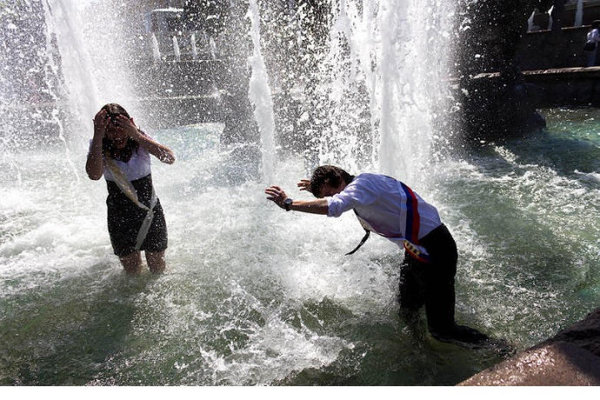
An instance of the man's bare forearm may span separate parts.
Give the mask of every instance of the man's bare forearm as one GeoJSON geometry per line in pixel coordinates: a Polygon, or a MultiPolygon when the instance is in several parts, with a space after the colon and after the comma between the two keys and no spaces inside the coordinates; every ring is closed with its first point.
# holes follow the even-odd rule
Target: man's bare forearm
{"type": "Polygon", "coordinates": [[[327,199],[318,199],[316,200],[306,200],[308,201],[300,200],[294,200],[290,206],[290,210],[323,215],[328,215],[328,204],[327,199]]]}

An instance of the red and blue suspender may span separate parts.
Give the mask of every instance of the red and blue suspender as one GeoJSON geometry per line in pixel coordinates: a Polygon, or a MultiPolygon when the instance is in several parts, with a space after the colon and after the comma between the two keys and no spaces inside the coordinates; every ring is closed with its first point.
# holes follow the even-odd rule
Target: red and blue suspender
{"type": "Polygon", "coordinates": [[[403,244],[405,249],[412,257],[421,262],[429,263],[429,256],[425,254],[417,247],[419,243],[420,217],[418,209],[418,199],[412,190],[402,182],[400,182],[402,188],[407,198],[406,202],[407,210],[405,233],[405,240],[403,244]]]}
{"type": "MultiPolygon", "coordinates": [[[[412,190],[402,182],[398,181],[400,184],[406,196],[406,203],[407,211],[405,231],[405,237],[403,243],[404,248],[409,255],[418,261],[426,263],[430,261],[429,256],[423,253],[421,249],[418,247],[419,243],[420,217],[418,209],[418,199],[412,190]]],[[[370,232],[367,228],[356,210],[353,210],[366,231],[365,235],[357,247],[345,255],[350,255],[354,253],[365,243],[369,236],[370,232]]]]}

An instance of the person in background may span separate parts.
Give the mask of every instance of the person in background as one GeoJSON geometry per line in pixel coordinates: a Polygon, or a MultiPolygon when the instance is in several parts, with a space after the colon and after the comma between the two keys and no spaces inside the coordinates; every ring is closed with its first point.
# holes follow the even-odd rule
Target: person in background
{"type": "Polygon", "coordinates": [[[296,211],[338,217],[346,211],[353,210],[367,233],[357,248],[347,254],[353,254],[366,240],[370,232],[374,232],[392,241],[404,249],[405,255],[401,270],[399,299],[401,316],[414,328],[419,308],[425,305],[428,329],[432,336],[440,341],[482,344],[489,338],[475,329],[455,324],[455,294],[454,283],[457,260],[457,247],[452,235],[440,219],[437,209],[403,183],[391,177],[379,174],[365,173],[353,176],[337,166],[326,165],[316,168],[310,180],[300,180],[298,187],[313,194],[318,200],[293,200],[278,186],[271,186],[265,189],[268,199],[287,211],[296,211]]]}
{"type": "Polygon", "coordinates": [[[584,48],[587,60],[587,67],[595,66],[598,65],[597,58],[597,54],[598,42],[600,42],[600,20],[593,20],[592,27],[587,34],[587,40],[584,48]]]}
{"type": "Polygon", "coordinates": [[[90,179],[97,180],[104,176],[108,187],[107,209],[108,230],[114,254],[118,256],[126,272],[130,274],[139,274],[142,268],[141,251],[145,251],[145,256],[150,272],[159,273],[165,270],[165,252],[168,243],[167,228],[162,207],[155,193],[152,181],[150,155],[154,156],[164,163],[171,164],[175,161],[174,153],[167,147],[158,143],[136,127],[133,120],[124,108],[117,104],[106,104],[94,117],[94,132],[86,162],[86,171],[90,179]]]}

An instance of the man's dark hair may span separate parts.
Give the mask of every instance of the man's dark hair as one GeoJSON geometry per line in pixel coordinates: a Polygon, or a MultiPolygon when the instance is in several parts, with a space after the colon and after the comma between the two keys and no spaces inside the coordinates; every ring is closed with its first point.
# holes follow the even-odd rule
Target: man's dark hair
{"type": "Polygon", "coordinates": [[[326,184],[337,189],[343,180],[348,185],[355,177],[339,167],[328,165],[323,165],[315,169],[311,178],[310,185],[310,192],[317,197],[323,197],[321,194],[321,190],[324,184],[326,184]]]}

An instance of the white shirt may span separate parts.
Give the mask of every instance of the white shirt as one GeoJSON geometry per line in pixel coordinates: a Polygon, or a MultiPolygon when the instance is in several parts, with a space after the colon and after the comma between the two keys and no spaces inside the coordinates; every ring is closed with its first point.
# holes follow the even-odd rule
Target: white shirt
{"type": "MultiPolygon", "coordinates": [[[[128,181],[136,180],[145,177],[151,173],[151,163],[150,154],[146,149],[139,145],[137,150],[133,151],[131,157],[128,162],[123,162],[118,160],[114,160],[116,165],[121,169],[127,178],[128,181]]],[[[104,169],[104,178],[108,181],[115,181],[114,177],[109,168],[105,164],[104,169]]],[[[90,139],[90,150],[92,141],[90,139]]]]}
{"type": "Polygon", "coordinates": [[[600,33],[598,29],[596,28],[594,29],[593,29],[587,33],[587,41],[590,42],[600,42],[600,33]]]}
{"type": "Polygon", "coordinates": [[[364,173],[355,177],[353,181],[347,185],[343,191],[327,199],[328,203],[328,217],[339,217],[343,212],[354,209],[357,213],[367,224],[369,229],[400,245],[406,240],[414,244],[434,229],[441,225],[441,221],[437,209],[425,201],[417,194],[401,182],[393,178],[384,175],[364,173]],[[413,212],[416,203],[417,213],[413,212]],[[407,233],[407,228],[413,231],[407,233]],[[413,237],[418,234],[417,240],[413,237]]]}

